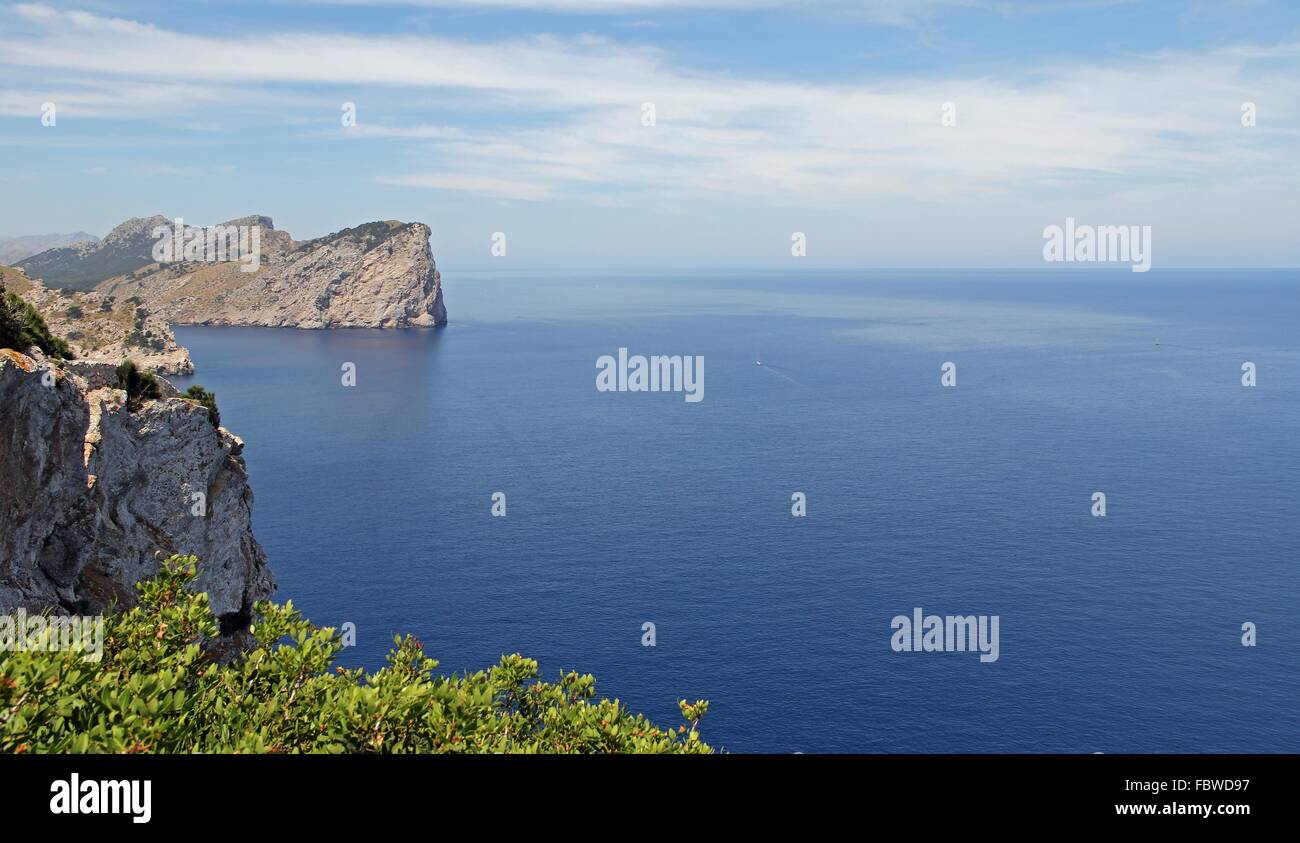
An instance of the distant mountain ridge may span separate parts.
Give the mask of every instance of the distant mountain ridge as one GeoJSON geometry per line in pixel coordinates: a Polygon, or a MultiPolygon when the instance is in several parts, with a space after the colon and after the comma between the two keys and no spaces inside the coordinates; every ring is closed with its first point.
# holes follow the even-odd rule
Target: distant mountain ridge
{"type": "MultiPolygon", "coordinates": [[[[288,233],[275,229],[271,218],[253,214],[220,225],[256,228],[258,253],[257,272],[244,271],[248,265],[235,260],[157,262],[154,257],[155,229],[174,226],[173,220],[157,215],[125,221],[96,244],[78,244],[49,250],[17,263],[29,276],[55,288],[91,289],[119,300],[138,300],[149,312],[173,324],[255,325],[308,328],[433,326],[447,322],[439,275],[429,245],[430,229],[425,224],[384,221],[368,223],[297,243],[288,233]]],[[[187,239],[195,227],[186,225],[187,239]]]]}
{"type": "Polygon", "coordinates": [[[114,228],[102,240],[78,243],[47,250],[17,262],[13,265],[24,270],[30,278],[42,280],[47,286],[79,290],[89,290],[102,280],[138,269],[153,262],[152,249],[156,239],[151,233],[156,225],[169,225],[170,221],[160,216],[146,218],[132,218],[114,228]]]}
{"type": "Polygon", "coordinates": [[[97,242],[98,238],[94,235],[84,232],[58,233],[5,237],[0,237],[0,264],[11,265],[24,259],[48,250],[83,242],[97,242]]]}

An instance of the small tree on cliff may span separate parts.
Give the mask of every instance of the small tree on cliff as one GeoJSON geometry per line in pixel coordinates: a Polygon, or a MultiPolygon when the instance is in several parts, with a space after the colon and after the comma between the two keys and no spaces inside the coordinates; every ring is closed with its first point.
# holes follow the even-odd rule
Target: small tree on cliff
{"type": "Polygon", "coordinates": [[[205,389],[199,385],[191,385],[184,395],[207,409],[214,428],[220,426],[220,413],[216,401],[215,393],[205,389]]]}
{"type": "Polygon", "coordinates": [[[157,376],[150,372],[140,369],[134,361],[126,360],[116,370],[119,388],[127,392],[127,409],[132,412],[138,411],[145,400],[153,400],[162,397],[162,388],[157,376]]]}

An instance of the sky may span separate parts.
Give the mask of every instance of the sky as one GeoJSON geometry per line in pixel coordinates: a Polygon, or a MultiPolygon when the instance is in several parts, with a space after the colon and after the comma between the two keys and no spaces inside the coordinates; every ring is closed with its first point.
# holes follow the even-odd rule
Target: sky
{"type": "Polygon", "coordinates": [[[473,269],[583,268],[1042,267],[1043,228],[1074,218],[1085,225],[1151,225],[1153,267],[1300,266],[1300,4],[1292,0],[1187,0],[1180,2],[953,0],[337,0],[333,2],[0,2],[0,236],[84,230],[101,235],[128,217],[161,214],[201,226],[261,213],[300,240],[380,218],[426,222],[440,266],[473,269]],[[804,235],[806,255],[791,255],[794,233],[804,235]],[[506,255],[492,254],[496,234],[505,234],[506,255]]]}

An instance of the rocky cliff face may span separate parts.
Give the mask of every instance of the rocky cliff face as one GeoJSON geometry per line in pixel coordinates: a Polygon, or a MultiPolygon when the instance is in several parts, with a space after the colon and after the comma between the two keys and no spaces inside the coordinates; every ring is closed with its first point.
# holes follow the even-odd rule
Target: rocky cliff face
{"type": "Polygon", "coordinates": [[[164,375],[186,375],[194,373],[194,366],[187,349],[178,345],[169,325],[140,306],[139,302],[121,300],[94,292],[55,291],[27,278],[22,270],[0,266],[0,281],[8,291],[16,293],[37,309],[52,332],[69,343],[79,363],[99,363],[116,365],[129,358],[143,368],[164,375]]]}
{"type": "Polygon", "coordinates": [[[276,258],[264,277],[235,291],[207,321],[218,324],[288,325],[305,328],[430,326],[448,321],[441,291],[441,280],[429,248],[430,228],[418,223],[383,222],[370,224],[299,244],[276,258]]]}
{"type": "Polygon", "coordinates": [[[193,554],[201,558],[200,584],[228,633],[245,625],[253,601],[269,597],[274,587],[265,555],[251,533],[252,497],[242,457],[242,441],[223,428],[214,427],[205,408],[179,396],[147,401],[135,413],[127,410],[123,391],[99,386],[53,362],[0,348],[0,612],[47,607],[75,613],[94,613],[114,601],[128,606],[135,601],[134,583],[157,572],[156,552],[193,554]]]}
{"type": "Polygon", "coordinates": [[[370,223],[313,240],[296,242],[287,233],[274,229],[270,218],[253,216],[221,224],[255,228],[259,254],[256,271],[243,271],[252,265],[238,260],[179,260],[162,263],[140,263],[141,233],[168,222],[162,216],[130,221],[120,226],[84,258],[99,267],[93,271],[77,266],[78,259],[71,248],[39,255],[21,264],[34,279],[53,266],[54,282],[98,276],[97,293],[121,301],[135,298],[147,310],[169,323],[310,328],[357,327],[414,327],[444,324],[447,320],[439,275],[429,247],[430,230],[425,224],[390,221],[370,223]],[[105,275],[105,268],[123,267],[105,275]]]}

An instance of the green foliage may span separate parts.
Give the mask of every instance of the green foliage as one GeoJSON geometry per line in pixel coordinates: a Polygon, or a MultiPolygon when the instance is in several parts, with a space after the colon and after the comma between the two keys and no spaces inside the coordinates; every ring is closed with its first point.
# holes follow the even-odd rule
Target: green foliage
{"type": "Polygon", "coordinates": [[[205,389],[199,385],[192,385],[187,389],[185,396],[208,409],[210,418],[214,427],[220,427],[220,415],[216,400],[215,393],[205,389]]]}
{"type": "Polygon", "coordinates": [[[151,372],[141,369],[132,360],[125,360],[116,370],[119,388],[123,389],[127,394],[127,407],[129,411],[134,412],[138,411],[145,400],[157,399],[162,397],[162,388],[157,376],[151,372]]]}
{"type": "Polygon", "coordinates": [[[0,347],[23,351],[32,346],[37,346],[49,357],[68,360],[74,356],[66,342],[50,332],[39,312],[17,294],[10,293],[0,283],[0,347]]]}
{"type": "Polygon", "coordinates": [[[337,631],[308,624],[291,604],[258,603],[252,630],[257,645],[226,665],[218,663],[200,645],[219,631],[205,594],[194,592],[197,558],[174,556],[164,561],[157,578],[139,584],[140,605],[105,618],[103,655],[97,662],[76,651],[0,653],[0,752],[43,752],[436,753],[710,753],[696,727],[708,703],[678,703],[689,724],[663,730],[614,701],[595,698],[595,678],[568,672],[555,683],[537,681],[538,663],[518,655],[503,656],[496,666],[469,675],[434,675],[436,665],[413,636],[396,636],[385,667],[373,673],[331,666],[343,645],[337,631]]]}
{"type": "Polygon", "coordinates": [[[162,351],[167,347],[162,338],[156,336],[149,331],[141,328],[138,322],[136,327],[124,338],[123,344],[129,348],[133,347],[148,350],[162,351]]]}
{"type": "Polygon", "coordinates": [[[363,252],[368,252],[386,242],[392,236],[406,227],[403,223],[389,220],[372,222],[335,232],[320,238],[303,242],[296,247],[295,252],[302,252],[324,244],[330,244],[343,240],[348,240],[361,247],[363,252]]]}

